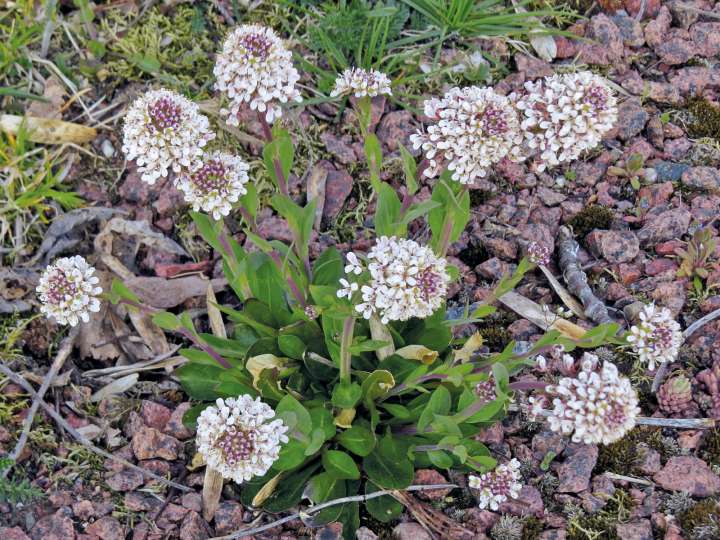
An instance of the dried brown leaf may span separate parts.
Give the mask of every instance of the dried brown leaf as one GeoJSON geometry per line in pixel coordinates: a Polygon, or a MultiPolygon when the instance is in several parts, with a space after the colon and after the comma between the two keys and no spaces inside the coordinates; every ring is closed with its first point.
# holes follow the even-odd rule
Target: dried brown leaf
{"type": "Polygon", "coordinates": [[[58,144],[69,143],[82,144],[93,140],[97,135],[97,129],[78,124],[54,119],[50,119],[31,116],[22,116],[3,114],[0,118],[0,129],[16,136],[23,127],[29,132],[28,139],[33,142],[48,144],[58,144]]]}

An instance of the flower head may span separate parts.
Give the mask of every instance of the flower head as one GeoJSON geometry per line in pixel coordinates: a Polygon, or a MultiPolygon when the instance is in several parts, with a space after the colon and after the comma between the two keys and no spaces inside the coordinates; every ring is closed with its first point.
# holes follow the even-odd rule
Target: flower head
{"type": "MultiPolygon", "coordinates": [[[[422,246],[411,240],[382,236],[367,255],[367,269],[369,273],[369,281],[360,288],[362,302],[355,307],[368,320],[375,312],[379,314],[384,325],[393,320],[407,320],[413,317],[424,318],[429,316],[443,304],[450,279],[446,269],[446,260],[436,256],[429,247],[422,246]]],[[[357,272],[360,262],[355,256],[348,256],[349,268],[355,274],[362,273],[362,268],[357,272]]],[[[353,292],[342,281],[343,291],[353,292]]]]}
{"type": "Polygon", "coordinates": [[[142,180],[152,185],[161,177],[167,177],[170,170],[176,173],[189,170],[196,166],[202,153],[202,148],[216,136],[210,129],[208,118],[199,113],[198,106],[179,94],[165,89],[148,91],[134,101],[127,112],[123,129],[123,144],[122,149],[128,160],[135,160],[142,180]]]}
{"type": "Polygon", "coordinates": [[[36,290],[42,303],[41,310],[46,316],[54,318],[58,324],[76,326],[80,320],[88,322],[90,313],[100,311],[100,300],[96,297],[102,293],[102,288],[97,286],[99,279],[93,275],[96,269],[89,265],[83,257],[79,256],[58,259],[43,272],[36,290]]]}
{"type": "Polygon", "coordinates": [[[551,252],[547,246],[537,242],[531,242],[527,249],[527,255],[528,259],[532,264],[546,266],[550,263],[551,252]]]}
{"type": "Polygon", "coordinates": [[[645,306],[639,315],[639,323],[631,328],[627,340],[638,355],[641,362],[648,364],[648,369],[654,370],[656,365],[674,361],[683,342],[683,338],[680,326],[667,308],[658,308],[653,304],[645,306]]]}
{"type": "Polygon", "coordinates": [[[335,81],[335,87],[331,94],[332,97],[351,94],[358,98],[365,97],[374,97],[380,95],[392,95],[389,78],[382,72],[375,70],[367,70],[360,68],[351,68],[344,71],[335,81]]]}
{"type": "Polygon", "coordinates": [[[212,214],[215,220],[228,215],[232,208],[232,204],[237,202],[241,196],[247,193],[245,185],[248,181],[248,173],[249,167],[241,158],[220,152],[215,152],[206,156],[200,166],[193,171],[182,175],[177,182],[177,186],[184,194],[186,202],[191,203],[195,211],[202,210],[212,214]]]}
{"type": "Polygon", "coordinates": [[[198,452],[204,457],[208,467],[218,472],[225,478],[241,483],[254,477],[264,475],[278,458],[281,444],[289,441],[285,433],[288,429],[280,419],[269,421],[275,416],[275,412],[258,398],[254,399],[247,394],[236,398],[217,399],[215,406],[210,406],[203,410],[197,421],[197,437],[196,441],[198,452]]]}
{"type": "Polygon", "coordinates": [[[517,161],[524,157],[520,154],[520,144],[522,137],[519,131],[519,118],[509,99],[496,93],[490,88],[473,87],[453,88],[441,99],[432,99],[425,102],[424,113],[435,122],[427,127],[427,133],[418,133],[411,136],[414,149],[421,149],[430,163],[424,174],[430,177],[437,176],[446,166],[452,173],[452,179],[465,184],[471,184],[487,175],[491,167],[505,157],[517,161]]]}
{"type": "Polygon", "coordinates": [[[472,475],[468,477],[468,483],[469,487],[479,491],[478,498],[479,506],[482,510],[489,507],[492,511],[497,511],[501,503],[506,501],[510,498],[516,499],[519,495],[522,485],[520,481],[521,477],[519,470],[521,465],[517,459],[512,459],[508,463],[497,466],[493,471],[483,474],[479,477],[472,475]]]}
{"type": "MultiPolygon", "coordinates": [[[[628,378],[619,374],[616,365],[606,361],[600,370],[597,369],[599,364],[597,356],[585,352],[581,363],[582,367],[577,376],[561,378],[557,385],[547,387],[546,392],[553,397],[552,404],[554,408],[549,412],[548,420],[551,430],[565,434],[572,434],[572,441],[587,444],[609,444],[618,440],[634,427],[636,417],[640,412],[637,395],[628,378]]],[[[534,413],[538,413],[538,406],[542,406],[542,400],[534,400],[534,413]]]]}
{"type": "Polygon", "coordinates": [[[227,116],[227,124],[238,126],[240,109],[247,105],[250,109],[265,113],[266,122],[271,123],[282,115],[280,104],[292,101],[301,101],[299,91],[294,87],[300,77],[292,62],[292,55],[272,29],[257,25],[242,25],[235,29],[225,40],[222,51],[218,55],[214,69],[217,89],[225,94],[230,101],[229,108],[220,111],[227,116]]]}
{"type": "Polygon", "coordinates": [[[603,78],[589,71],[551,76],[537,82],[526,82],[524,91],[510,96],[522,116],[521,126],[524,139],[522,154],[535,156],[537,169],[541,171],[546,168],[577,159],[583,151],[593,148],[599,144],[606,133],[612,129],[617,121],[617,103],[612,91],[603,78]]]}

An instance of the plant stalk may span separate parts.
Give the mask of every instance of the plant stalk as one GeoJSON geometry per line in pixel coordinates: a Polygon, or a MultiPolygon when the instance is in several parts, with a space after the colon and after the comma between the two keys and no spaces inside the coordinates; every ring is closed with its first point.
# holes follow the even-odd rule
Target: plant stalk
{"type": "Polygon", "coordinates": [[[350,347],[352,343],[354,330],[355,318],[352,316],[348,316],[343,323],[343,331],[341,339],[341,349],[340,354],[341,358],[340,371],[340,378],[341,382],[350,382],[351,372],[351,358],[350,347]]]}

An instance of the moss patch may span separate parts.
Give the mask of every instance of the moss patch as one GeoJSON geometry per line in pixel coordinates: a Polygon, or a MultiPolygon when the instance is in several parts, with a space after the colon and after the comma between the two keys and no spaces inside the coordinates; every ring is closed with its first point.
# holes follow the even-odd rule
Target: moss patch
{"type": "Polygon", "coordinates": [[[698,529],[714,525],[713,517],[717,518],[717,516],[720,511],[720,506],[716,500],[712,499],[705,499],[697,503],[687,510],[683,512],[678,516],[678,520],[684,532],[688,534],[692,538],[699,538],[695,531],[698,529]]]}
{"type": "Polygon", "coordinates": [[[717,140],[720,139],[720,108],[716,106],[704,99],[696,98],[688,102],[686,107],[694,119],[687,125],[689,135],[694,138],[700,138],[709,137],[717,140]]]}
{"type": "Polygon", "coordinates": [[[641,455],[637,445],[642,443],[664,455],[664,447],[662,443],[662,434],[659,429],[648,427],[637,427],[620,440],[611,445],[600,445],[598,459],[594,471],[598,474],[607,471],[625,475],[633,474],[638,460],[641,455]]]}
{"type": "Polygon", "coordinates": [[[571,226],[577,238],[584,239],[586,235],[595,229],[608,229],[612,222],[614,214],[611,210],[603,206],[597,205],[589,205],[582,210],[567,223],[571,226]]]}
{"type": "Polygon", "coordinates": [[[627,491],[618,489],[603,509],[593,515],[582,511],[577,512],[568,522],[567,535],[567,540],[620,540],[616,532],[617,524],[629,521],[633,503],[632,498],[627,491]]]}

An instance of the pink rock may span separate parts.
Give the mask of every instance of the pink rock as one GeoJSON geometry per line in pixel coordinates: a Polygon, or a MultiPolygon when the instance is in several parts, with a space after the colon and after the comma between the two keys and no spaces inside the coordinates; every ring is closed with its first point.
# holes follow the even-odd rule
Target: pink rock
{"type": "Polygon", "coordinates": [[[644,31],[647,44],[654,47],[660,45],[666,36],[672,22],[672,17],[667,7],[663,6],[658,10],[658,16],[647,24],[644,31]]]}
{"type": "Polygon", "coordinates": [[[86,533],[94,535],[103,540],[124,540],[125,536],[125,532],[118,520],[110,516],[106,516],[90,524],[86,529],[86,533]]]}
{"type": "Polygon", "coordinates": [[[650,210],[645,218],[643,228],[637,232],[637,236],[642,246],[651,246],[658,243],[679,238],[683,236],[688,230],[691,218],[690,212],[685,208],[680,208],[667,210],[662,207],[657,207],[650,210]]]}
{"type": "Polygon", "coordinates": [[[93,505],[91,501],[87,500],[83,500],[77,502],[72,505],[73,513],[76,517],[82,520],[87,520],[90,518],[95,516],[95,510],[93,505]]]}
{"type": "Polygon", "coordinates": [[[392,152],[397,151],[401,143],[407,148],[411,147],[410,136],[417,130],[417,125],[412,114],[408,111],[404,110],[399,110],[385,114],[382,119],[377,129],[377,135],[380,141],[392,152]]]}
{"type": "Polygon", "coordinates": [[[40,518],[30,531],[31,540],[75,540],[76,536],[72,519],[61,509],[54,514],[40,518]]]}
{"type": "Polygon", "coordinates": [[[183,418],[185,414],[193,405],[187,401],[178,405],[172,413],[164,429],[164,433],[180,440],[188,439],[194,435],[194,431],[186,427],[183,422],[183,418]]]}
{"type": "Polygon", "coordinates": [[[189,511],[183,520],[180,530],[180,540],[204,540],[209,538],[204,520],[202,518],[197,512],[189,511]]]}
{"type": "Polygon", "coordinates": [[[639,280],[642,275],[640,268],[636,265],[632,264],[620,264],[618,267],[618,274],[623,285],[629,285],[639,280]]]}
{"type": "Polygon", "coordinates": [[[126,469],[118,472],[106,479],[106,482],[111,489],[115,491],[131,491],[136,489],[142,485],[145,481],[143,474],[135,470],[126,469]]]}
{"type": "MultiPolygon", "coordinates": [[[[642,20],[654,17],[658,14],[662,4],[661,0],[648,0],[644,3],[645,5],[642,20]]],[[[641,5],[643,4],[642,0],[625,0],[624,5],[626,10],[630,16],[634,17],[639,13],[641,5]]]]}
{"type": "Polygon", "coordinates": [[[193,492],[191,493],[187,493],[182,496],[182,507],[198,512],[202,512],[202,495],[199,493],[193,492]]]}
{"type": "Polygon", "coordinates": [[[159,458],[169,460],[176,460],[182,448],[182,444],[175,438],[164,434],[155,428],[147,427],[143,427],[133,436],[132,443],[132,449],[135,456],[138,460],[143,460],[155,458],[159,458]]]}
{"type": "Polygon", "coordinates": [[[693,25],[690,29],[690,36],[701,55],[707,57],[714,57],[720,53],[720,23],[714,22],[701,22],[693,25]]]}
{"type": "Polygon", "coordinates": [[[524,485],[521,490],[517,499],[509,499],[500,505],[499,512],[503,514],[508,513],[518,516],[524,516],[533,515],[539,518],[542,517],[544,510],[544,505],[541,494],[535,487],[528,485],[524,485]]]}
{"type": "Polygon", "coordinates": [[[222,501],[219,505],[214,516],[215,524],[215,532],[219,535],[228,534],[237,530],[243,526],[243,519],[244,509],[240,504],[234,501],[222,501]]]}
{"type": "MultiPolygon", "coordinates": [[[[427,485],[438,484],[443,484],[447,483],[447,479],[437,471],[433,469],[419,469],[415,471],[414,483],[427,485]]],[[[428,500],[441,500],[453,490],[449,489],[443,489],[423,491],[418,493],[418,497],[428,500]]]]}
{"type": "Polygon", "coordinates": [[[565,460],[558,468],[558,476],[561,482],[556,490],[560,493],[577,493],[583,491],[589,487],[591,474],[597,460],[598,454],[598,449],[596,445],[587,445],[571,443],[565,451],[565,460]]]}
{"type": "Polygon", "coordinates": [[[603,258],[612,264],[628,262],[634,259],[639,253],[639,241],[635,234],[631,231],[599,230],[595,230],[586,236],[587,244],[591,251],[598,256],[603,258]]]}
{"type": "Polygon", "coordinates": [[[0,527],[0,537],[4,540],[31,540],[19,527],[0,527]]]}
{"type": "Polygon", "coordinates": [[[698,458],[690,456],[676,456],[670,458],[663,469],[654,476],[654,481],[664,489],[674,491],[684,491],[695,497],[707,497],[716,494],[720,489],[720,477],[713,473],[705,462],[698,458]]]}
{"type": "Polygon", "coordinates": [[[661,255],[676,255],[678,249],[684,248],[684,243],[679,240],[671,240],[669,241],[660,243],[655,246],[655,250],[656,254],[661,255]]]}
{"type": "Polygon", "coordinates": [[[650,276],[655,276],[667,272],[672,272],[673,274],[677,271],[678,267],[677,263],[672,260],[663,258],[659,258],[648,262],[645,265],[645,270],[646,274],[650,276]]]}
{"type": "Polygon", "coordinates": [[[163,405],[147,400],[143,400],[141,404],[140,414],[144,422],[147,426],[161,430],[165,427],[171,416],[171,410],[163,405]]]}
{"type": "Polygon", "coordinates": [[[432,538],[422,526],[414,522],[407,522],[397,525],[392,532],[393,538],[400,540],[431,540],[432,538]]]}
{"type": "Polygon", "coordinates": [[[686,170],[681,177],[681,182],[686,186],[695,189],[713,192],[720,192],[720,172],[717,168],[706,166],[698,166],[686,170]]]}
{"type": "Polygon", "coordinates": [[[616,525],[616,532],[619,538],[626,540],[653,540],[653,535],[650,521],[646,519],[640,519],[642,520],[633,521],[628,523],[616,525]]]}

